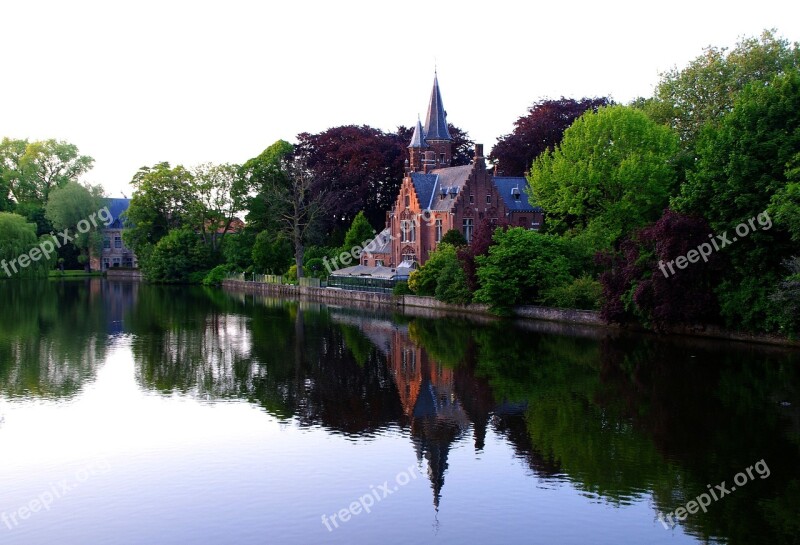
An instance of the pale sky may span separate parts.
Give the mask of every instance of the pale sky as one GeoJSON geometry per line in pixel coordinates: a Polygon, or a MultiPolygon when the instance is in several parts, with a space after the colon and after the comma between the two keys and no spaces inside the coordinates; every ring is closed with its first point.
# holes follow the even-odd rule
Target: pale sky
{"type": "Polygon", "coordinates": [[[140,1],[136,2],[48,0],[24,1],[0,0],[0,48],[4,52],[0,84],[0,137],[68,140],[96,160],[95,167],[83,180],[104,186],[110,195],[131,194],[128,182],[139,167],[163,161],[190,166],[206,161],[243,163],[280,138],[292,141],[299,132],[318,132],[342,124],[367,124],[387,131],[412,124],[425,113],[436,64],[448,121],[464,129],[488,151],[498,136],[511,132],[515,120],[537,99],[609,95],[621,102],[651,94],[661,71],[683,66],[709,45],[733,46],[739,37],[757,35],[769,27],[791,41],[800,40],[800,4],[785,0],[750,2],[693,1],[651,2],[471,2],[418,1],[390,2],[140,1]]]}

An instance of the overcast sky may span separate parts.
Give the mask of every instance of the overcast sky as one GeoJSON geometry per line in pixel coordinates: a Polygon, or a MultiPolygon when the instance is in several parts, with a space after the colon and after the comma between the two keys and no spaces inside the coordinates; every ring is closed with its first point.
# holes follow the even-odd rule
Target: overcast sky
{"type": "Polygon", "coordinates": [[[0,86],[0,136],[35,139],[55,138],[70,141],[97,161],[85,181],[102,184],[112,196],[129,190],[128,182],[139,167],[163,161],[189,166],[202,162],[244,162],[280,138],[292,141],[299,132],[316,132],[341,124],[366,124],[386,130],[413,123],[426,109],[436,63],[448,120],[466,131],[489,150],[498,136],[511,132],[514,122],[536,99],[609,95],[619,102],[651,95],[659,73],[674,66],[682,67],[708,45],[733,46],[740,36],[753,36],[770,27],[791,41],[800,40],[800,9],[796,2],[767,0],[746,3],[693,1],[651,2],[479,2],[304,2],[226,1],[211,2],[136,2],[18,1],[0,0],[0,42],[3,58],[0,86]]]}

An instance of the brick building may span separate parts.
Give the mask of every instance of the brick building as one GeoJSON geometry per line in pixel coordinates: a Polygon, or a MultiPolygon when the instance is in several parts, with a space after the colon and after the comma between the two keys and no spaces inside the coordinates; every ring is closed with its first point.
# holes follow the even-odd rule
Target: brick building
{"type": "Polygon", "coordinates": [[[478,224],[485,219],[495,222],[503,220],[511,225],[538,230],[543,222],[543,209],[534,205],[528,194],[527,181],[524,177],[506,177],[493,175],[486,165],[482,144],[476,144],[474,157],[470,165],[452,166],[452,138],[449,132],[437,76],[435,76],[424,127],[419,118],[408,147],[409,153],[405,175],[393,209],[387,213],[386,228],[362,255],[361,265],[395,267],[412,263],[421,264],[425,262],[448,230],[457,228],[469,242],[478,224]]]}

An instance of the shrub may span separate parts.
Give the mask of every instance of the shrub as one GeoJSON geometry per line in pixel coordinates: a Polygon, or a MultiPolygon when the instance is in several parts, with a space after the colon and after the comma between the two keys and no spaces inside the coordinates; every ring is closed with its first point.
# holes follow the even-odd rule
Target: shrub
{"type": "Polygon", "coordinates": [[[600,308],[603,289],[601,283],[587,275],[575,279],[570,283],[548,289],[543,295],[543,302],[548,305],[561,308],[565,308],[589,310],[596,310],[600,308]]]}
{"type": "Polygon", "coordinates": [[[149,281],[165,283],[185,283],[191,281],[201,282],[205,276],[205,271],[201,276],[196,273],[210,269],[211,259],[210,251],[196,234],[188,230],[172,230],[157,243],[142,265],[142,270],[149,281]]]}
{"type": "Polygon", "coordinates": [[[448,262],[453,261],[457,262],[456,248],[443,240],[429,258],[424,265],[417,270],[412,272],[409,279],[409,288],[416,294],[422,296],[434,296],[439,278],[441,274],[448,262]]]}
{"type": "Polygon", "coordinates": [[[395,285],[393,289],[393,295],[399,296],[404,295],[412,295],[413,293],[409,287],[408,282],[404,281],[398,281],[395,285]]]}
{"type": "Polygon", "coordinates": [[[230,264],[225,264],[223,265],[219,265],[213,268],[205,277],[202,282],[205,286],[218,286],[222,284],[222,281],[226,279],[232,268],[230,264]]]}
{"type": "Polygon", "coordinates": [[[468,286],[466,273],[458,259],[448,259],[445,264],[439,275],[435,291],[435,296],[437,299],[447,303],[464,305],[470,303],[472,299],[472,294],[468,286]]]}
{"type": "Polygon", "coordinates": [[[520,228],[512,228],[506,231],[496,230],[493,239],[496,244],[490,247],[488,256],[477,256],[479,288],[474,295],[474,301],[489,304],[493,311],[505,315],[513,305],[541,302],[543,295],[548,289],[562,285],[571,281],[569,260],[565,257],[564,244],[560,238],[520,228]]]}

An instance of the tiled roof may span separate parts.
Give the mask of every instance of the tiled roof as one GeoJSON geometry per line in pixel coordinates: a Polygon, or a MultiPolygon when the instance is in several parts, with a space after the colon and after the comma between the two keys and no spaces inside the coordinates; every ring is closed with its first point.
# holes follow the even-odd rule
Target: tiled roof
{"type": "Polygon", "coordinates": [[[438,83],[438,76],[435,75],[433,88],[431,94],[424,130],[425,131],[424,138],[427,140],[452,140],[447,126],[446,117],[446,113],[444,109],[438,83]]]}
{"type": "Polygon", "coordinates": [[[522,177],[493,177],[493,181],[499,192],[508,210],[513,211],[526,212],[541,211],[541,207],[535,205],[533,197],[529,193],[528,184],[526,178],[522,177]],[[518,191],[520,198],[518,199],[514,196],[518,191]]]}

